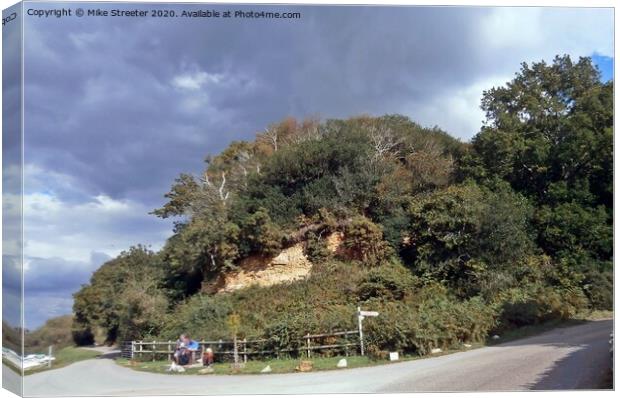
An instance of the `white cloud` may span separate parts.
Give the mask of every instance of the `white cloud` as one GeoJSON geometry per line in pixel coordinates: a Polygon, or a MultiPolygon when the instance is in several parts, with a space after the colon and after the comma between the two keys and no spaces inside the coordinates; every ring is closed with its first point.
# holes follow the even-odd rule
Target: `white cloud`
{"type": "Polygon", "coordinates": [[[455,136],[465,140],[469,139],[479,131],[485,116],[480,106],[483,91],[503,85],[512,77],[507,76],[493,77],[477,81],[466,87],[443,93],[426,101],[407,104],[401,111],[424,126],[430,127],[437,126],[455,136]]]}
{"type": "Polygon", "coordinates": [[[511,48],[527,45],[536,44],[543,39],[543,33],[540,28],[540,24],[542,9],[538,8],[528,8],[518,9],[497,7],[486,17],[485,17],[480,25],[480,34],[485,38],[484,45],[497,50],[507,50],[511,48]]]}
{"type": "MultiPolygon", "coordinates": [[[[113,198],[105,194],[92,195],[77,184],[72,176],[45,170],[29,163],[25,168],[25,193],[23,197],[24,253],[25,320],[28,327],[38,327],[46,318],[71,313],[72,295],[103,262],[136,244],[150,245],[153,250],[159,249],[170,234],[171,226],[169,222],[158,219],[148,213],[153,209],[135,200],[113,198]]],[[[16,203],[20,201],[19,195],[4,197],[5,202],[16,203]]],[[[12,272],[19,272],[19,262],[14,261],[12,272]]],[[[5,262],[12,260],[5,256],[5,262]]]]}
{"type": "Polygon", "coordinates": [[[82,193],[78,195],[72,191],[70,197],[65,197],[63,183],[71,181],[71,177],[47,172],[29,165],[26,182],[30,175],[33,182],[40,189],[28,192],[23,196],[24,228],[24,252],[25,257],[50,258],[55,257],[70,261],[89,261],[92,252],[99,252],[114,256],[131,245],[140,243],[149,244],[156,248],[161,247],[169,231],[169,223],[161,221],[148,214],[152,209],[141,203],[126,199],[115,199],[103,194],[92,196],[82,193]],[[47,186],[43,183],[49,181],[47,186]]]}
{"type": "Polygon", "coordinates": [[[176,76],[172,79],[172,85],[178,89],[194,91],[199,90],[206,84],[218,84],[222,82],[224,78],[224,74],[210,74],[206,72],[202,71],[196,71],[194,72],[188,72],[180,74],[176,76]]]}
{"type": "Polygon", "coordinates": [[[613,56],[613,14],[610,9],[598,8],[556,8],[524,7],[520,8],[502,7],[497,7],[481,20],[478,31],[482,45],[487,46],[489,51],[505,51],[504,55],[498,52],[497,56],[524,61],[529,60],[538,60],[560,54],[566,53],[572,56],[588,56],[595,52],[602,55],[613,56]]]}
{"type": "Polygon", "coordinates": [[[406,104],[401,111],[427,127],[437,125],[448,132],[468,141],[479,131],[485,116],[479,105],[483,91],[503,85],[514,78],[514,74],[519,71],[521,62],[533,63],[543,60],[550,64],[556,55],[568,54],[575,60],[581,56],[590,56],[595,53],[613,57],[613,14],[609,9],[561,8],[533,8],[495,7],[482,18],[475,35],[481,47],[479,56],[487,71],[492,64],[493,76],[476,77],[472,76],[470,81],[464,79],[460,86],[449,90],[444,90],[431,97],[420,99],[406,104]]]}
{"type": "MultiPolygon", "coordinates": [[[[239,95],[246,95],[256,90],[259,86],[254,79],[249,78],[242,74],[237,74],[229,72],[217,73],[208,73],[195,64],[189,65],[182,63],[179,69],[183,71],[171,78],[171,85],[180,92],[176,107],[181,114],[194,115],[198,114],[209,115],[210,122],[216,124],[228,124],[233,118],[234,110],[226,107],[221,107],[218,101],[225,97],[239,95]]],[[[198,143],[204,139],[204,132],[197,135],[191,133],[187,136],[179,134],[185,138],[198,143]]]]}

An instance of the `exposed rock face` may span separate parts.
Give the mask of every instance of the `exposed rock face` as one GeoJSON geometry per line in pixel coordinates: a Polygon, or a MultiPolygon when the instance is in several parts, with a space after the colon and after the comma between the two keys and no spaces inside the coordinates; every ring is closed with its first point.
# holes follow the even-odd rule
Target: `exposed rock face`
{"type": "Polygon", "coordinates": [[[327,236],[326,241],[328,250],[332,253],[336,253],[341,247],[342,243],[344,239],[344,234],[341,232],[334,232],[327,236]]]}
{"type": "Polygon", "coordinates": [[[302,244],[300,243],[285,249],[276,256],[270,259],[262,256],[251,256],[242,260],[238,266],[238,270],[221,275],[218,284],[217,292],[229,292],[245,288],[253,285],[266,286],[303,279],[308,276],[312,268],[312,264],[304,254],[302,244]]]}
{"type": "MultiPolygon", "coordinates": [[[[305,256],[303,243],[298,243],[283,250],[276,256],[271,258],[262,256],[250,256],[240,261],[236,271],[221,274],[216,282],[211,287],[212,291],[219,293],[224,292],[230,292],[255,285],[262,286],[269,286],[304,279],[309,275],[313,265],[311,261],[305,256]]],[[[325,238],[329,251],[333,253],[337,252],[341,246],[343,236],[341,232],[334,232],[325,238]]]]}

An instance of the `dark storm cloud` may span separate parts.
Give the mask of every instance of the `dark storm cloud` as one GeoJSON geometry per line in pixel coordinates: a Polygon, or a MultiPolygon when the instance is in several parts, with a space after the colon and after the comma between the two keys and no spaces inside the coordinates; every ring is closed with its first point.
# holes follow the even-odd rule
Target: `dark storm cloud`
{"type": "MultiPolygon", "coordinates": [[[[70,290],[87,281],[93,265],[87,253],[102,252],[112,256],[134,243],[161,244],[170,231],[170,223],[161,223],[146,213],[161,204],[172,181],[181,172],[200,172],[205,155],[219,152],[235,139],[250,139],[269,124],[288,116],[347,117],[360,114],[404,113],[425,125],[438,125],[467,140],[478,130],[482,116],[478,106],[482,90],[509,80],[522,61],[548,59],[557,53],[612,55],[613,11],[580,9],[409,7],[340,7],[234,6],[87,4],[83,8],[162,8],[180,10],[211,9],[301,11],[301,20],[110,18],[25,18],[25,121],[26,210],[25,232],[28,256],[35,259],[36,274],[27,272],[26,289],[36,302],[48,300],[50,315],[71,311],[70,290]],[[42,281],[56,269],[71,270],[58,273],[63,281],[57,292],[42,281]]],[[[40,306],[31,318],[36,324],[46,317],[40,306]]],[[[59,5],[35,4],[42,9],[59,5]]]]}
{"type": "Polygon", "coordinates": [[[233,139],[249,138],[268,124],[289,115],[301,117],[318,114],[325,117],[344,117],[356,114],[390,112],[407,97],[424,95],[440,84],[445,91],[468,75],[485,72],[476,55],[478,47],[473,38],[472,25],[486,10],[419,8],[415,12],[373,7],[301,7],[302,19],[298,21],[238,20],[179,20],[175,21],[91,18],[86,23],[79,19],[57,21],[29,18],[26,23],[26,107],[28,114],[26,133],[27,159],[58,171],[76,176],[87,186],[115,197],[134,196],[152,203],[159,199],[175,175],[182,171],[198,171],[205,154],[219,151],[233,139]],[[175,76],[193,69],[216,75],[223,75],[235,82],[204,87],[207,97],[200,107],[192,111],[185,111],[179,107],[189,94],[175,89],[170,83],[175,76]]]}
{"type": "MultiPolygon", "coordinates": [[[[191,19],[84,18],[48,19],[31,17],[26,19],[26,134],[27,160],[79,177],[83,184],[114,197],[135,197],[155,203],[179,171],[199,171],[205,154],[223,149],[232,139],[251,138],[255,132],[287,115],[302,116],[345,117],[362,113],[380,114],[401,111],[404,103],[421,104],[454,91],[500,70],[506,62],[515,70],[518,62],[485,44],[483,26],[495,8],[380,7],[359,7],[209,6],[221,10],[230,8],[301,11],[301,20],[191,19]],[[170,84],[175,75],[194,70],[224,76],[232,82],[201,87],[204,101],[191,110],[179,107],[191,93],[179,91],[170,84]]],[[[177,10],[202,8],[188,5],[158,6],[177,10]]],[[[107,9],[132,6],[117,4],[100,6],[107,9]]],[[[470,136],[476,131],[456,131],[470,136]]]]}
{"type": "Polygon", "coordinates": [[[64,292],[75,292],[85,280],[88,280],[93,272],[105,262],[111,258],[103,253],[92,252],[90,261],[86,262],[72,261],[68,261],[58,257],[52,258],[32,258],[28,259],[27,272],[31,275],[25,288],[25,294],[29,296],[37,292],[41,293],[64,292]],[[48,274],[44,271],[54,269],[54,274],[48,274]]]}
{"type": "Polygon", "coordinates": [[[72,301],[72,295],[85,283],[89,280],[92,273],[104,263],[111,258],[104,253],[91,252],[89,261],[71,261],[56,257],[52,258],[27,258],[25,273],[27,277],[27,282],[24,287],[24,322],[28,328],[33,329],[44,323],[45,319],[71,313],[72,301]]]}

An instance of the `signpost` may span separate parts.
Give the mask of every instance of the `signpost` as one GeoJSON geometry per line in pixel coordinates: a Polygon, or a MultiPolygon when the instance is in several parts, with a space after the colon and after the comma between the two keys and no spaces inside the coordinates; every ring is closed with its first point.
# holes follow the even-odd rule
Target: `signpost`
{"type": "Polygon", "coordinates": [[[362,322],[365,317],[375,317],[379,315],[379,313],[375,311],[363,311],[362,312],[361,307],[357,307],[358,319],[359,341],[360,339],[360,352],[363,357],[364,355],[364,350],[363,331],[362,322]]]}
{"type": "Polygon", "coordinates": [[[51,368],[52,364],[52,348],[51,344],[48,348],[48,362],[47,367],[50,368],[51,368]]]}

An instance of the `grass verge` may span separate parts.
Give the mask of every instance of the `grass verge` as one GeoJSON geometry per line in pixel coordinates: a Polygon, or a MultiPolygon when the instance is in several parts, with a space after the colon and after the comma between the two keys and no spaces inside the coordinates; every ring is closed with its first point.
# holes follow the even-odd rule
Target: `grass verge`
{"type": "MultiPolygon", "coordinates": [[[[267,359],[248,361],[241,369],[233,370],[230,363],[215,363],[213,366],[214,372],[210,374],[224,375],[235,374],[260,374],[262,369],[269,365],[272,369],[272,373],[291,373],[296,371],[295,369],[300,363],[301,359],[267,359]]],[[[312,366],[312,371],[336,370],[338,361],[342,358],[347,358],[348,368],[371,366],[390,362],[387,360],[372,360],[367,357],[355,356],[345,357],[311,358],[312,366]]],[[[120,365],[136,370],[157,373],[167,373],[167,369],[170,365],[170,361],[153,361],[137,362],[119,358],[115,361],[120,365]]],[[[182,373],[174,373],[181,375],[196,375],[200,369],[205,369],[201,366],[193,368],[186,368],[186,371],[182,373]]]]}
{"type": "Polygon", "coordinates": [[[100,355],[101,353],[91,350],[75,347],[65,347],[52,354],[56,359],[52,362],[52,366],[48,368],[46,365],[29,369],[25,371],[25,375],[28,375],[40,372],[63,367],[76,362],[94,358],[100,355]]]}

